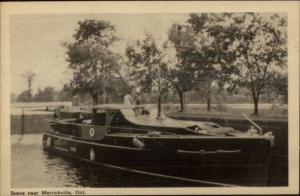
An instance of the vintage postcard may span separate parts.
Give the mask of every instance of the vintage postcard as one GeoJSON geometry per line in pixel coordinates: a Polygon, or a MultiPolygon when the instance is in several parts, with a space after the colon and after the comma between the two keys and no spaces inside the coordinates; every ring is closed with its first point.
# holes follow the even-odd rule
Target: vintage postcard
{"type": "Polygon", "coordinates": [[[0,4],[1,14],[1,70],[1,178],[0,195],[135,195],[258,194],[298,194],[299,188],[299,1],[198,1],[161,1],[105,2],[5,2],[0,4]]]}

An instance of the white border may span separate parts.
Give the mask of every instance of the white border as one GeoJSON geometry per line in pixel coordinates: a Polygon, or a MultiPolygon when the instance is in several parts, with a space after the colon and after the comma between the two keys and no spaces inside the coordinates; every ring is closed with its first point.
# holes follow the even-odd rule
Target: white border
{"type": "MultiPolygon", "coordinates": [[[[289,187],[241,188],[141,188],[89,188],[84,189],[87,194],[97,194],[105,195],[110,194],[133,195],[137,194],[150,195],[158,194],[162,195],[167,194],[207,194],[279,194],[297,194],[299,191],[299,11],[300,5],[298,1],[290,2],[273,2],[269,1],[263,2],[227,2],[222,2],[218,1],[212,2],[151,2],[146,2],[27,2],[1,3],[1,89],[1,173],[1,195],[6,195],[10,193],[10,112],[9,94],[10,90],[9,85],[10,78],[9,63],[9,16],[13,14],[51,14],[108,13],[180,13],[203,12],[281,12],[288,13],[288,40],[289,44],[288,49],[289,54],[288,58],[289,90],[289,187]]],[[[45,188],[43,189],[13,189],[14,191],[43,190],[67,190],[74,192],[74,188],[45,188]]]]}

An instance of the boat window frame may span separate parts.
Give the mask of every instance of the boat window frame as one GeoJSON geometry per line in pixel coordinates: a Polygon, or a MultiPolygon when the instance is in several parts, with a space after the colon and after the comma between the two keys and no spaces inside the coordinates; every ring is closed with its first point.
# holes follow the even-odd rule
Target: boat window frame
{"type": "Polygon", "coordinates": [[[112,123],[112,121],[115,115],[118,111],[117,109],[104,109],[106,116],[105,122],[105,126],[106,126],[110,127],[112,123]],[[110,114],[111,113],[113,114],[110,114]]]}
{"type": "Polygon", "coordinates": [[[91,123],[92,125],[101,126],[106,126],[106,122],[107,116],[105,109],[99,108],[93,108],[91,118],[91,123]],[[104,118],[104,123],[102,124],[103,123],[99,124],[101,125],[95,124],[94,119],[97,119],[98,115],[97,117],[98,114],[104,114],[105,120],[104,118]]]}

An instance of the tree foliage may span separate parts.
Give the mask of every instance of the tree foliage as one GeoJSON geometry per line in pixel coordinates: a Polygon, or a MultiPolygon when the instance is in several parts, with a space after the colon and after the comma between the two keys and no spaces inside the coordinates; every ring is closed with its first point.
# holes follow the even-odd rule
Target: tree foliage
{"type": "Polygon", "coordinates": [[[233,80],[236,85],[247,88],[251,91],[254,105],[254,115],[258,115],[258,104],[260,96],[265,92],[267,84],[271,82],[277,74],[286,69],[287,61],[286,63],[287,52],[286,27],[287,23],[285,17],[275,14],[246,13],[248,14],[233,14],[231,17],[233,21],[230,27],[234,41],[230,46],[231,50],[235,52],[236,57],[235,66],[237,66],[239,70],[238,77],[233,80]]]}
{"type": "Polygon", "coordinates": [[[64,44],[67,49],[67,61],[68,61],[70,70],[72,71],[73,77],[69,84],[65,85],[65,89],[70,91],[74,95],[84,93],[88,93],[92,96],[94,105],[98,103],[98,96],[102,95],[104,103],[106,100],[106,93],[111,92],[115,90],[112,84],[120,82],[120,72],[119,74],[121,57],[113,52],[110,47],[117,39],[114,33],[115,29],[109,22],[100,20],[87,20],[78,23],[79,27],[73,37],[74,37],[75,41],[71,43],[66,43],[64,44]]]}
{"type": "Polygon", "coordinates": [[[29,90],[24,90],[26,91],[22,91],[17,97],[17,102],[29,102],[30,100],[28,98],[29,90]]]}
{"type": "Polygon", "coordinates": [[[177,24],[173,25],[169,32],[169,39],[176,49],[176,56],[177,56],[181,73],[176,72],[183,77],[178,83],[182,86],[181,91],[184,92],[194,89],[196,89],[207,99],[208,111],[210,110],[211,96],[211,90],[213,82],[221,86],[230,81],[228,78],[234,73],[236,72],[236,68],[231,64],[234,60],[234,53],[230,51],[228,47],[233,40],[234,39],[230,39],[230,32],[227,28],[225,22],[227,15],[225,14],[191,14],[186,25],[179,25],[177,24]],[[185,82],[184,79],[186,77],[190,79],[185,82]]]}
{"type": "Polygon", "coordinates": [[[38,89],[38,91],[34,97],[34,100],[38,102],[43,102],[48,101],[46,102],[55,101],[55,96],[59,93],[55,92],[55,91],[53,87],[45,87],[44,90],[38,89]]]}
{"type": "Polygon", "coordinates": [[[179,98],[180,106],[180,111],[184,111],[184,94],[188,91],[192,90],[195,85],[195,72],[196,68],[194,63],[190,63],[189,58],[194,54],[189,52],[193,49],[195,39],[195,35],[191,27],[186,25],[179,25],[175,24],[169,29],[168,36],[169,42],[175,49],[175,53],[174,58],[170,57],[168,61],[168,67],[167,65],[168,70],[165,75],[165,76],[172,86],[174,90],[177,94],[179,98]]]}
{"type": "Polygon", "coordinates": [[[270,100],[274,102],[275,99],[280,100],[282,104],[287,104],[288,102],[288,78],[286,73],[271,72],[270,80],[266,81],[264,92],[268,97],[269,99],[270,100]]]}
{"type": "Polygon", "coordinates": [[[143,91],[154,92],[152,91],[156,90],[158,94],[158,108],[159,112],[158,117],[160,117],[161,103],[161,94],[167,90],[167,82],[163,76],[163,73],[165,69],[166,65],[163,61],[162,51],[157,45],[152,35],[146,34],[146,37],[142,41],[138,40],[133,43],[128,45],[126,49],[126,56],[128,57],[130,68],[130,76],[143,91]]]}
{"type": "MultiPolygon", "coordinates": [[[[184,107],[184,96],[188,91],[195,90],[207,100],[207,110],[210,111],[212,89],[225,89],[231,92],[241,88],[250,90],[254,106],[254,114],[258,115],[258,103],[262,94],[268,95],[271,91],[281,95],[287,100],[287,75],[286,71],[287,63],[287,20],[285,15],[269,13],[202,13],[198,14],[190,14],[185,24],[173,24],[168,31],[168,39],[163,46],[158,45],[154,37],[146,33],[144,40],[138,40],[127,45],[125,53],[127,60],[130,81],[137,87],[142,87],[143,92],[158,92],[158,106],[160,111],[161,98],[162,94],[171,88],[175,91],[179,98],[182,111],[184,107]]],[[[67,59],[74,78],[64,87],[74,95],[88,93],[93,97],[94,104],[98,103],[98,97],[102,95],[104,103],[107,94],[119,95],[128,93],[130,89],[127,78],[125,79],[122,73],[121,64],[125,65],[122,57],[113,52],[111,46],[118,40],[115,35],[115,27],[106,21],[86,20],[79,22],[79,26],[74,35],[74,41],[64,45],[67,50],[67,59]]]]}

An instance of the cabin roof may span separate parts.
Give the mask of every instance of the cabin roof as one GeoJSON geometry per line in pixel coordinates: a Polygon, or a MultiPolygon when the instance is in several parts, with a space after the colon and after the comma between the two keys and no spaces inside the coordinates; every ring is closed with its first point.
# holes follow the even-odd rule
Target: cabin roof
{"type": "MultiPolygon", "coordinates": [[[[111,110],[116,110],[120,111],[123,115],[125,119],[134,124],[135,124],[143,126],[153,126],[164,127],[183,128],[195,125],[197,125],[201,127],[206,127],[216,123],[208,122],[188,121],[172,119],[166,116],[162,113],[161,115],[162,119],[157,119],[157,109],[153,109],[147,110],[149,114],[145,115],[137,115],[133,109],[137,108],[138,107],[145,107],[143,106],[130,105],[118,104],[104,104],[102,105],[96,105],[92,108],[98,109],[111,110]]],[[[149,109],[148,107],[145,108],[149,109]]]]}
{"type": "Polygon", "coordinates": [[[131,123],[143,126],[155,126],[162,127],[179,128],[183,128],[191,126],[197,125],[201,127],[206,127],[210,125],[216,123],[208,122],[193,121],[179,120],[170,118],[162,113],[161,114],[161,119],[157,119],[157,109],[152,109],[147,111],[150,112],[146,115],[136,115],[134,111],[129,109],[122,109],[120,110],[125,118],[126,119],[131,123]]]}

